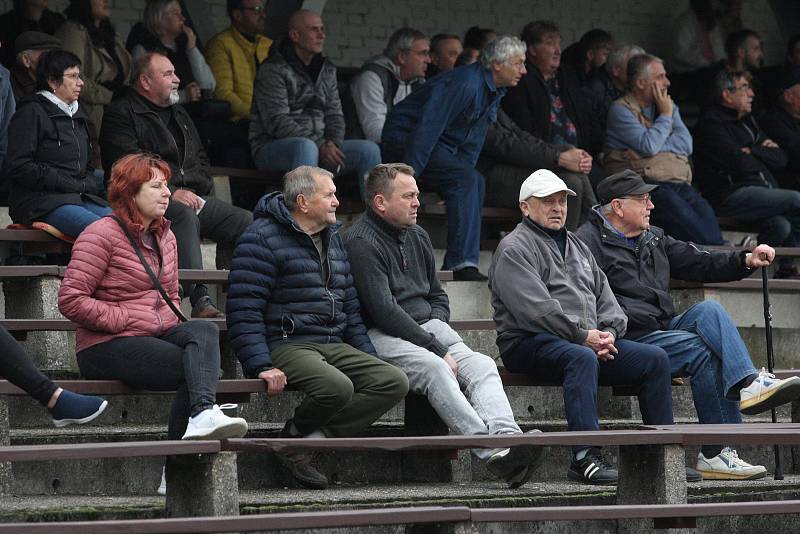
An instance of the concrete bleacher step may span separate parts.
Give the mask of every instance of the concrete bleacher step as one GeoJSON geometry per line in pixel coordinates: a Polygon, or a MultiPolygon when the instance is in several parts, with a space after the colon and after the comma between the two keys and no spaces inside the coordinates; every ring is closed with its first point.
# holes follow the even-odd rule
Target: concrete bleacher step
{"type": "MultiPolygon", "coordinates": [[[[472,507],[513,507],[563,505],[610,505],[615,503],[615,489],[611,487],[584,486],[565,482],[531,483],[517,490],[509,490],[498,484],[480,482],[464,484],[436,484],[352,486],[334,486],[324,491],[289,489],[271,489],[263,491],[244,491],[240,493],[240,514],[410,506],[463,506],[466,502],[472,507]]],[[[0,502],[0,521],[9,522],[151,518],[165,516],[164,496],[67,496],[9,497],[0,502]]],[[[785,500],[796,499],[800,491],[800,480],[796,477],[778,483],[768,480],[740,483],[703,482],[689,486],[689,502],[743,502],[764,499],[785,500]]],[[[752,518],[699,518],[696,532],[704,534],[723,532],[797,532],[800,528],[800,517],[781,515],[752,518]]],[[[477,524],[474,532],[504,534],[527,532],[617,532],[616,522],[596,520],[580,522],[477,524]]],[[[444,533],[453,531],[450,525],[386,526],[376,527],[325,529],[326,534],[444,533]]]]}

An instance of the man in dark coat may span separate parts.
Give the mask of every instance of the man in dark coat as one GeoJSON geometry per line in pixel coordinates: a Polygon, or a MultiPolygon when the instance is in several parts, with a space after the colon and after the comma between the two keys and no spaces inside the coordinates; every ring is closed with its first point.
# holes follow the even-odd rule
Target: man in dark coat
{"type": "Polygon", "coordinates": [[[792,65],[786,67],[781,77],[778,97],[771,110],[765,114],[761,121],[765,132],[783,149],[788,158],[788,165],[780,177],[785,187],[793,189],[797,189],[800,184],[800,66],[792,65]]]}
{"type": "MultiPolygon", "coordinates": [[[[142,151],[158,154],[169,164],[172,174],[169,184],[173,194],[166,215],[171,222],[178,243],[179,267],[183,269],[203,269],[203,264],[200,246],[203,238],[213,239],[223,249],[231,250],[240,234],[252,220],[252,214],[248,211],[231,205],[213,196],[213,180],[209,172],[209,162],[198,133],[189,115],[181,105],[177,104],[179,80],[169,59],[161,53],[147,53],[135,62],[133,88],[127,88],[106,107],[100,137],[104,171],[109,174],[114,162],[125,155],[142,151]]],[[[193,307],[192,317],[214,317],[219,315],[205,285],[199,284],[193,286],[186,284],[184,289],[193,307]]]]}
{"type": "MultiPolygon", "coordinates": [[[[347,437],[362,431],[405,396],[409,382],[401,370],[378,359],[361,317],[359,301],[350,271],[350,265],[338,231],[335,212],[338,205],[332,173],[320,168],[302,166],[286,174],[282,193],[271,193],[260,200],[255,211],[255,219],[238,241],[230,274],[227,307],[229,337],[246,376],[265,380],[269,394],[277,395],[289,384],[307,395],[281,433],[281,437],[347,437]]],[[[313,489],[324,489],[327,485],[326,477],[310,465],[308,457],[300,453],[281,453],[278,458],[300,484],[313,489]]]]}
{"type": "MultiPolygon", "coordinates": [[[[736,280],[749,275],[754,269],[767,266],[774,258],[775,250],[766,245],[759,245],[751,252],[707,252],[666,235],[660,228],[650,226],[649,213],[653,206],[649,195],[658,185],[646,184],[635,171],[627,170],[604,179],[598,186],[601,204],[591,221],[583,225],[576,233],[588,247],[606,276],[617,301],[629,319],[625,338],[661,347],[668,353],[672,377],[690,377],[694,403],[700,424],[742,423],[740,411],[749,414],[760,413],[796,398],[800,393],[800,377],[778,380],[765,372],[757,373],[742,339],[724,308],[714,301],[702,301],[677,314],[669,290],[670,278],[703,282],[719,282],[736,280]]],[[[748,464],[736,456],[736,452],[727,447],[705,445],[698,457],[697,468],[706,479],[753,479],[765,476],[766,468],[748,464]]]]}

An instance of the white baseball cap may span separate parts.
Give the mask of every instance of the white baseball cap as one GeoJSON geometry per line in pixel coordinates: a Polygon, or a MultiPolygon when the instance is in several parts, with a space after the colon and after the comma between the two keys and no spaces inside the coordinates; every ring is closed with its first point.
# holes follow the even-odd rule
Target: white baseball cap
{"type": "Polygon", "coordinates": [[[531,174],[522,184],[520,190],[519,201],[522,202],[531,197],[543,198],[557,192],[566,191],[569,196],[576,196],[575,192],[567,187],[564,181],[551,171],[544,169],[539,169],[531,174]]]}

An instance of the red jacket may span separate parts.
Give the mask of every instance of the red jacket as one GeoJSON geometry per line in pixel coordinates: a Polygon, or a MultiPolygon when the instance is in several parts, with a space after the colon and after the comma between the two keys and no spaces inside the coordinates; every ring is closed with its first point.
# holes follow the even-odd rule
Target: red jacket
{"type": "MultiPolygon", "coordinates": [[[[71,258],[59,291],[59,309],[64,316],[77,324],[76,352],[117,337],[130,336],[158,336],[179,323],[178,319],[158,292],[118,223],[110,217],[105,217],[86,227],[74,244],[71,258]]],[[[156,229],[155,235],[163,260],[159,267],[158,252],[142,242],[142,226],[131,229],[145,258],[176,306],[181,305],[178,293],[178,266],[176,238],[169,228],[170,222],[163,218],[160,227],[156,229]]]]}

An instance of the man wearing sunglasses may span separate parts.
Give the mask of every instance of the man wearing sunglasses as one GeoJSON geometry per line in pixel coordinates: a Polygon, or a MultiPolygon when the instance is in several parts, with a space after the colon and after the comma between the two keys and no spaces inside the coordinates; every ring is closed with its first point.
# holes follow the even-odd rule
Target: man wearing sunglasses
{"type": "MultiPolygon", "coordinates": [[[[723,282],[741,279],[757,268],[769,265],[775,257],[774,248],[761,244],[750,251],[709,252],[666,235],[662,229],[650,225],[650,214],[654,206],[650,195],[659,186],[645,183],[635,171],[627,170],[606,178],[597,185],[601,205],[595,208],[593,218],[579,229],[577,234],[589,248],[606,276],[617,301],[628,318],[627,339],[660,347],[668,353],[672,377],[690,377],[694,403],[700,424],[742,423],[741,413],[758,414],[800,397],[800,377],[778,380],[764,371],[757,372],[741,337],[726,310],[716,301],[701,301],[678,315],[669,290],[670,278],[699,282],[723,282]]],[[[697,468],[704,478],[736,480],[763,478],[766,468],[744,462],[731,447],[704,445],[698,457],[697,468]]]]}

